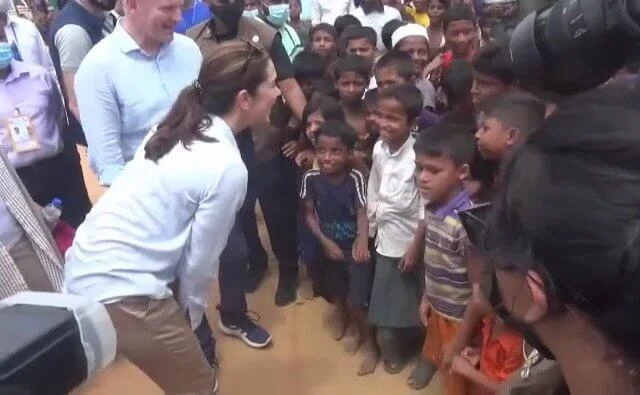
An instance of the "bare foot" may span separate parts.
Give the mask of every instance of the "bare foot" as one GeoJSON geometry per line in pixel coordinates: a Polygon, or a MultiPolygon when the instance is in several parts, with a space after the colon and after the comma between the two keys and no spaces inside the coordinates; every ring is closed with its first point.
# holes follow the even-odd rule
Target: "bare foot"
{"type": "Polygon", "coordinates": [[[357,373],[358,376],[364,376],[372,374],[375,370],[378,363],[380,359],[380,354],[375,343],[373,341],[369,340],[363,348],[363,352],[364,358],[357,373]]]}
{"type": "Polygon", "coordinates": [[[353,357],[361,347],[364,339],[359,334],[351,335],[347,334],[344,340],[344,350],[345,356],[349,357],[353,357]]]}
{"type": "Polygon", "coordinates": [[[333,338],[338,341],[342,339],[346,335],[347,329],[344,321],[336,308],[332,313],[329,318],[328,324],[330,332],[333,338]]]}
{"type": "Polygon", "coordinates": [[[313,300],[316,296],[316,295],[313,289],[313,284],[311,280],[307,279],[302,282],[302,283],[299,289],[298,295],[299,294],[302,300],[298,299],[298,304],[304,304],[304,301],[309,300],[313,300]]]}

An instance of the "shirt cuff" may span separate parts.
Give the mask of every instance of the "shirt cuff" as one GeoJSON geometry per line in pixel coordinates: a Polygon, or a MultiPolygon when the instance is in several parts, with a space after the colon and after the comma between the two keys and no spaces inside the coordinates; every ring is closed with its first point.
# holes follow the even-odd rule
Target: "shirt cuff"
{"type": "Polygon", "coordinates": [[[108,186],[112,185],[115,180],[120,174],[125,166],[119,165],[110,165],[104,167],[98,172],[99,174],[98,178],[99,178],[100,185],[104,186],[108,186]]]}

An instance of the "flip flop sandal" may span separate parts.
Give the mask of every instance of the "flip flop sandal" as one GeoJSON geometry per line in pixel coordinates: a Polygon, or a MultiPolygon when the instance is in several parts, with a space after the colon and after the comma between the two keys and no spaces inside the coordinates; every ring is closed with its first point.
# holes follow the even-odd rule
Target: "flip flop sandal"
{"type": "Polygon", "coordinates": [[[407,381],[407,385],[414,390],[419,390],[425,388],[429,383],[437,371],[437,367],[430,361],[420,358],[416,364],[407,381]]]}

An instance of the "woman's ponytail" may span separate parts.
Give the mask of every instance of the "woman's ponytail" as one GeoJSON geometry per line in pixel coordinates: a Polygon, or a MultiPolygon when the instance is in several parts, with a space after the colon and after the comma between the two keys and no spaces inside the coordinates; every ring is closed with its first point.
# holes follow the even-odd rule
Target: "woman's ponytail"
{"type": "Polygon", "coordinates": [[[201,84],[196,80],[182,91],[164,120],[159,124],[156,132],[149,140],[145,146],[145,158],[156,162],[175,147],[178,142],[186,146],[195,139],[211,142],[217,140],[203,136],[202,131],[209,127],[211,120],[207,115],[202,103],[203,92],[201,84]]]}

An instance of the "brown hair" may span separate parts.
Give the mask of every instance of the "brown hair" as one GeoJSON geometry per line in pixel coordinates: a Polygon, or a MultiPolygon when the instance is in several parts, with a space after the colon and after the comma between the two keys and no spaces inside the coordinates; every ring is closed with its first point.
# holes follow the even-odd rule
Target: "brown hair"
{"type": "Polygon", "coordinates": [[[162,122],[158,125],[156,133],[151,137],[145,146],[145,158],[156,162],[180,142],[186,149],[195,140],[215,143],[216,139],[205,136],[203,132],[211,125],[211,119],[208,114],[220,116],[227,114],[234,106],[236,95],[242,90],[247,90],[251,95],[265,79],[267,66],[270,61],[268,54],[247,41],[233,40],[203,51],[203,63],[198,78],[181,92],[171,109],[162,122]]]}

